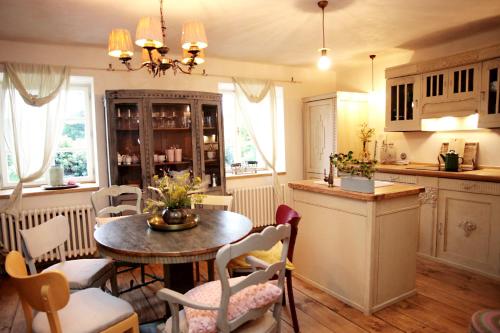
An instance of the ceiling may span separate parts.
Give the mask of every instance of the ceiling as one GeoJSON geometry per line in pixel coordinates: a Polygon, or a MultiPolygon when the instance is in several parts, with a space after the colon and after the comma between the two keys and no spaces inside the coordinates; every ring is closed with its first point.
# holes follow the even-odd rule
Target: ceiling
{"type": "MultiPolygon", "coordinates": [[[[168,45],[175,52],[180,50],[180,35],[183,22],[196,19],[204,22],[209,42],[207,56],[257,62],[292,65],[311,65],[318,59],[317,49],[321,47],[321,10],[317,7],[316,0],[165,0],[168,45]]],[[[430,46],[487,31],[500,28],[500,1],[496,0],[330,0],[326,13],[326,46],[330,48],[335,62],[348,61],[352,58],[399,48],[412,50],[430,46]]],[[[77,45],[88,45],[106,48],[108,34],[112,28],[128,28],[134,37],[136,23],[141,16],[159,15],[159,0],[0,0],[0,39],[8,40],[77,45]]]]}

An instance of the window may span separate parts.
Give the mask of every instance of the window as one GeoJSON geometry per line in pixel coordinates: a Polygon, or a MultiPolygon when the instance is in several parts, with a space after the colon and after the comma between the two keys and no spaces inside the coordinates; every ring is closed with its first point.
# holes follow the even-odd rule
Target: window
{"type": "MultiPolygon", "coordinates": [[[[237,103],[234,85],[229,83],[219,83],[219,92],[223,94],[223,100],[224,134],[226,172],[231,172],[231,164],[240,162],[243,166],[247,161],[257,161],[258,166],[258,170],[267,170],[266,165],[262,157],[259,153],[244,125],[244,120],[235,109],[237,103]]],[[[276,170],[279,172],[285,172],[285,156],[284,133],[284,96],[282,87],[276,87],[277,119],[276,127],[278,141],[277,143],[276,170]]],[[[269,137],[268,142],[272,142],[271,132],[264,127],[255,129],[256,135],[269,137]]],[[[263,112],[261,103],[254,106],[259,112],[263,112]]]]}
{"type": "MultiPolygon", "coordinates": [[[[64,115],[64,121],[58,142],[53,158],[52,165],[58,164],[63,167],[65,180],[73,179],[77,181],[95,181],[94,170],[94,157],[92,123],[93,115],[93,81],[91,77],[70,76],[70,89],[68,93],[67,109],[64,115]]],[[[7,145],[1,139],[0,150],[1,154],[0,163],[2,187],[12,187],[18,182],[18,178],[14,161],[14,154],[11,147],[7,145]]],[[[31,184],[44,184],[48,183],[48,171],[42,177],[31,184]]],[[[36,119],[33,123],[27,125],[36,125],[36,119]]],[[[36,126],[33,126],[33,130],[36,130],[36,126]]],[[[0,85],[2,77],[0,75],[0,85]]]]}

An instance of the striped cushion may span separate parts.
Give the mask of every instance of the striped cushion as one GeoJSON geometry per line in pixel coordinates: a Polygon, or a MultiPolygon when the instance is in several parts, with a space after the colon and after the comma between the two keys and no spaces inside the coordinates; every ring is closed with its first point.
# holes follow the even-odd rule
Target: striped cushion
{"type": "Polygon", "coordinates": [[[473,314],[471,319],[470,332],[473,333],[500,333],[500,310],[480,310],[473,314]]]}

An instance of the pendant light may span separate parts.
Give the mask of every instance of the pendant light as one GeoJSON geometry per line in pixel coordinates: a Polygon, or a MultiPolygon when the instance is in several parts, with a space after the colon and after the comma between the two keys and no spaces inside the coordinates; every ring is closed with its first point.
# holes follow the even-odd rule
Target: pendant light
{"type": "Polygon", "coordinates": [[[325,32],[324,11],[325,7],[329,4],[327,0],[322,0],[317,3],[320,8],[321,8],[322,12],[322,47],[319,51],[321,55],[319,59],[318,58],[317,67],[321,70],[328,70],[331,66],[331,60],[328,55],[327,52],[328,54],[329,49],[325,47],[325,32]]]}

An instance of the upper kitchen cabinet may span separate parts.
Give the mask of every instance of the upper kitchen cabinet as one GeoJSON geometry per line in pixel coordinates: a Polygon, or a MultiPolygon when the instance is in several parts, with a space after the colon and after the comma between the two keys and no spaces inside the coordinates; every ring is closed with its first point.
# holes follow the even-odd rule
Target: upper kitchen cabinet
{"type": "Polygon", "coordinates": [[[500,127],[500,99],[499,86],[500,64],[500,58],[484,62],[482,67],[481,98],[481,108],[479,120],[479,127],[489,128],[500,127]]]}
{"type": "MultiPolygon", "coordinates": [[[[456,117],[463,117],[479,113],[478,126],[487,128],[500,127],[500,118],[498,90],[498,77],[500,69],[500,45],[494,46],[423,62],[403,65],[386,69],[386,131],[409,131],[430,130],[428,126],[422,125],[422,120],[427,118],[456,117]]],[[[457,124],[465,122],[457,120],[457,124]]]]}
{"type": "Polygon", "coordinates": [[[418,96],[420,96],[420,75],[415,75],[413,76],[403,77],[388,79],[386,86],[386,123],[385,131],[416,131],[420,130],[420,120],[418,108],[418,96]]]}

